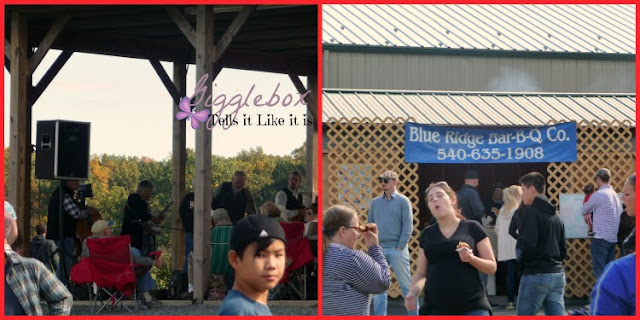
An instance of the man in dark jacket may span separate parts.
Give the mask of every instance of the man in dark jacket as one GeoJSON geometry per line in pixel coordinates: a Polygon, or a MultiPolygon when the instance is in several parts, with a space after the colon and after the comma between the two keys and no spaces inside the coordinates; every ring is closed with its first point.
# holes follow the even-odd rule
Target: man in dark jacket
{"type": "Polygon", "coordinates": [[[458,204],[462,214],[466,219],[475,220],[482,224],[482,221],[484,206],[476,189],[479,183],[479,174],[474,170],[466,170],[464,177],[464,186],[457,192],[458,204]]]}
{"type": "Polygon", "coordinates": [[[57,247],[54,241],[46,238],[47,232],[47,224],[40,222],[36,227],[36,231],[37,235],[31,240],[30,245],[30,253],[32,257],[44,263],[47,268],[51,271],[53,270],[57,270],[59,266],[59,255],[60,254],[56,253],[57,247]]]}
{"type": "Polygon", "coordinates": [[[544,196],[545,188],[545,179],[543,175],[537,172],[532,172],[521,177],[520,182],[523,192],[523,204],[518,231],[517,250],[521,251],[519,262],[522,273],[517,304],[517,315],[536,315],[542,306],[546,315],[564,315],[564,300],[565,276],[563,270],[563,261],[566,257],[566,243],[564,225],[553,204],[544,196]]]}
{"type": "Polygon", "coordinates": [[[245,216],[245,214],[256,214],[256,209],[254,201],[250,191],[245,187],[247,178],[246,174],[242,171],[236,171],[232,177],[232,181],[223,183],[213,191],[212,208],[214,210],[220,208],[226,209],[233,223],[234,224],[245,216]]]}
{"type": "Polygon", "coordinates": [[[143,180],[138,185],[137,192],[130,195],[125,206],[121,235],[131,235],[131,245],[140,251],[141,255],[145,256],[150,252],[155,250],[155,237],[146,233],[144,226],[146,222],[151,220],[156,224],[160,224],[165,217],[157,217],[152,214],[148,204],[154,189],[153,184],[147,180],[143,180]]]}

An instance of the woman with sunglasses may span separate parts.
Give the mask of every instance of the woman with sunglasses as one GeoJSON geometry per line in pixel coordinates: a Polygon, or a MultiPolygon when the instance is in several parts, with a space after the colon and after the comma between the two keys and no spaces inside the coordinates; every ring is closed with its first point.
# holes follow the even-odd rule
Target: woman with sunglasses
{"type": "MultiPolygon", "coordinates": [[[[636,260],[636,254],[633,253],[607,264],[597,281],[592,292],[590,310],[591,315],[635,315],[635,302],[636,292],[635,288],[636,260]]],[[[629,216],[634,217],[636,204],[635,197],[636,173],[633,173],[625,182],[622,192],[623,192],[622,201],[625,206],[625,210],[629,216]]]]}
{"type": "Polygon", "coordinates": [[[491,315],[491,307],[485,293],[485,289],[480,279],[479,272],[490,274],[495,273],[497,266],[487,233],[477,221],[465,220],[458,209],[456,194],[446,182],[438,182],[429,186],[425,192],[426,200],[429,208],[437,223],[425,228],[420,235],[419,242],[420,246],[416,273],[413,275],[411,289],[405,300],[405,307],[415,309],[417,295],[424,289],[424,303],[420,310],[420,315],[491,315]]]}
{"type": "Polygon", "coordinates": [[[323,315],[369,315],[369,311],[373,294],[384,292],[389,288],[391,280],[389,267],[382,253],[382,249],[378,244],[377,228],[376,224],[359,225],[359,221],[356,211],[350,207],[336,205],[328,209],[323,216],[323,315]],[[368,254],[360,250],[354,250],[357,239],[361,233],[364,237],[364,242],[368,249],[368,254]]]}

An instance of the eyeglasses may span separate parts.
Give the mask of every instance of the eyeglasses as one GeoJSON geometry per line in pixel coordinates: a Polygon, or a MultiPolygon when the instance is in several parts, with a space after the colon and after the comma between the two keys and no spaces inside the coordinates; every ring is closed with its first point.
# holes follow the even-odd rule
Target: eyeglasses
{"type": "Polygon", "coordinates": [[[379,177],[378,180],[381,183],[387,183],[391,180],[395,180],[396,179],[387,178],[383,178],[379,177]]]}

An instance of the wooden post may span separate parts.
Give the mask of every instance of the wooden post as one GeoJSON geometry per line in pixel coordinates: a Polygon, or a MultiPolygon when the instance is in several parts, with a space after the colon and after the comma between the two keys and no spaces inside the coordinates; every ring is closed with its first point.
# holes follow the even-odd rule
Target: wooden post
{"type": "MultiPolygon", "coordinates": [[[[194,296],[194,303],[203,303],[205,291],[208,287],[210,271],[210,227],[210,219],[212,192],[211,187],[211,152],[212,148],[211,131],[207,129],[205,124],[201,124],[196,130],[194,184],[195,199],[194,218],[194,268],[193,272],[194,296]]],[[[202,86],[206,88],[196,100],[197,110],[205,109],[205,102],[212,94],[212,82],[215,59],[213,6],[198,5],[196,19],[196,82],[206,75],[207,79],[202,86]]]]}
{"type": "Polygon", "coordinates": [[[11,18],[11,35],[10,81],[11,85],[10,92],[10,142],[8,200],[14,207],[17,213],[19,233],[22,237],[22,246],[27,254],[30,237],[31,197],[30,181],[31,175],[31,109],[28,103],[28,87],[30,87],[29,63],[27,55],[29,48],[27,40],[27,23],[26,18],[17,12],[13,12],[11,18]]]}
{"type": "Polygon", "coordinates": [[[307,121],[312,121],[312,123],[306,126],[306,185],[307,195],[310,200],[309,205],[314,201],[313,196],[317,195],[318,187],[318,134],[318,126],[320,122],[317,113],[318,98],[317,91],[317,74],[311,74],[307,80],[307,88],[311,92],[307,95],[310,98],[308,103],[310,107],[307,108],[307,121]]]}
{"type": "MultiPolygon", "coordinates": [[[[179,207],[182,199],[185,193],[185,175],[186,153],[186,132],[185,121],[179,120],[174,117],[173,120],[172,159],[172,185],[171,198],[173,202],[171,220],[173,229],[172,233],[171,262],[171,270],[181,269],[184,263],[185,243],[185,231],[175,230],[183,227],[182,221],[179,215],[179,207]]],[[[181,96],[186,96],[186,66],[184,62],[173,62],[173,84],[178,90],[181,96]]],[[[174,101],[172,104],[173,115],[179,111],[178,104],[174,101]]]]}

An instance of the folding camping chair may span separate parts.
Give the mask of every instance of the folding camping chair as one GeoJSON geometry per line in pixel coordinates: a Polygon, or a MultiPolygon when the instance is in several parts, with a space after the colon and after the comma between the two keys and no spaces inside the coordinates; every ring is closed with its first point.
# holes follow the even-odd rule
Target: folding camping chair
{"type": "Polygon", "coordinates": [[[216,226],[212,229],[210,238],[211,250],[211,275],[216,278],[212,287],[214,294],[214,299],[223,299],[229,285],[227,282],[231,279],[231,275],[233,274],[233,270],[228,260],[228,251],[229,253],[231,231],[234,226],[216,226]],[[217,281],[221,279],[225,281],[217,281]],[[221,286],[223,282],[225,285],[221,286]]]}
{"type": "Polygon", "coordinates": [[[286,255],[287,263],[283,277],[278,285],[272,291],[269,297],[271,299],[280,294],[283,289],[289,288],[302,300],[306,300],[306,278],[307,274],[306,269],[306,265],[315,259],[312,252],[310,244],[308,239],[304,238],[304,233],[305,225],[301,222],[279,222],[285,233],[285,237],[287,241],[286,248],[286,255]]]}
{"type": "Polygon", "coordinates": [[[131,312],[130,308],[123,304],[123,298],[133,296],[135,303],[134,309],[137,309],[139,303],[137,294],[136,283],[137,276],[145,267],[134,266],[132,260],[130,235],[125,236],[98,238],[92,239],[87,237],[86,242],[90,255],[71,269],[71,280],[76,284],[92,283],[89,289],[89,294],[91,306],[91,312],[96,314],[107,308],[113,309],[119,306],[131,312]]]}

